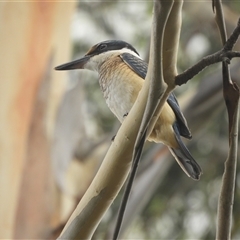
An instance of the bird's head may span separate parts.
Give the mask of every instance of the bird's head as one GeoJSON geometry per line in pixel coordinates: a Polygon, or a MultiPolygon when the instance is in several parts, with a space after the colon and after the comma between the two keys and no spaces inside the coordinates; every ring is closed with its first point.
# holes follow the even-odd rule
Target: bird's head
{"type": "Polygon", "coordinates": [[[95,45],[89,49],[85,56],[80,59],[67,63],[61,65],[56,67],[55,70],[65,70],[82,69],[86,69],[98,71],[98,67],[105,61],[112,56],[117,54],[121,54],[127,52],[139,57],[139,55],[135,48],[131,45],[126,42],[119,40],[108,40],[99,43],[95,45]]]}

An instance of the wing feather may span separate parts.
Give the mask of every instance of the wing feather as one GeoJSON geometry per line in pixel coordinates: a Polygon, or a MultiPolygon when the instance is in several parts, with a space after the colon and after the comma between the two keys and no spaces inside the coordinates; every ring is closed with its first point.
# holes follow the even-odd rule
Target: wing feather
{"type": "MultiPolygon", "coordinates": [[[[186,120],[182,113],[179,105],[174,93],[171,93],[168,98],[167,102],[170,106],[175,114],[177,121],[180,135],[191,140],[192,136],[187,124],[186,120]]],[[[124,53],[120,55],[120,56],[125,63],[137,74],[142,78],[145,79],[147,73],[148,65],[147,63],[140,58],[137,57],[129,53],[124,53]]]]}

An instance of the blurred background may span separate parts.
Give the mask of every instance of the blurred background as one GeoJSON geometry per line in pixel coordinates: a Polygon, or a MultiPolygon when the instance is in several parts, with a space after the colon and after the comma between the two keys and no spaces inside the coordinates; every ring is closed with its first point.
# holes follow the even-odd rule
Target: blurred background
{"type": "MultiPolygon", "coordinates": [[[[54,67],[84,55],[91,46],[101,41],[109,39],[120,39],[131,43],[138,51],[143,59],[148,60],[152,7],[152,1],[122,1],[82,1],[68,2],[54,1],[12,2],[8,1],[0,3],[0,36],[1,48],[0,63],[1,67],[0,76],[1,85],[0,90],[0,130],[0,238],[33,239],[51,239],[56,238],[95,175],[110,144],[120,125],[107,107],[99,87],[97,74],[86,71],[56,72],[54,67]]],[[[217,64],[208,68],[185,85],[175,90],[194,138],[186,143],[195,158],[204,171],[200,181],[196,182],[187,177],[175,162],[166,147],[159,144],[147,143],[125,216],[120,238],[129,239],[215,239],[217,204],[224,164],[228,151],[228,121],[222,93],[221,65],[217,64]]],[[[178,69],[180,73],[195,63],[204,56],[220,49],[221,44],[210,1],[185,1],[183,9],[183,22],[179,50],[178,69]]],[[[120,195],[106,214],[94,235],[94,239],[110,239],[121,199],[120,195]]],[[[224,1],[224,10],[227,29],[229,35],[236,25],[239,17],[240,5],[239,1],[224,1]]],[[[240,176],[238,172],[237,176],[232,239],[240,239],[240,186],[240,176]]],[[[240,62],[234,59],[231,63],[232,79],[240,84],[239,73],[240,62]]],[[[240,50],[240,46],[238,42],[234,50],[240,50]]]]}

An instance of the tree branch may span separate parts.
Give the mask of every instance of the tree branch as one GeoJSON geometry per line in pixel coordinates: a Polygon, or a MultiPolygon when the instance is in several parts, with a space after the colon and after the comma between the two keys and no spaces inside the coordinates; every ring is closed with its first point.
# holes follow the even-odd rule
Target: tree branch
{"type": "MultiPolygon", "coordinates": [[[[218,205],[218,211],[216,240],[225,239],[231,239],[231,234],[232,212],[233,206],[235,185],[236,173],[237,156],[238,138],[238,116],[239,94],[239,90],[236,84],[233,84],[231,79],[228,62],[223,59],[222,64],[223,88],[223,94],[227,108],[228,112],[229,122],[229,141],[230,145],[229,154],[225,164],[224,172],[222,180],[222,185],[218,205]]],[[[215,9],[215,18],[219,29],[222,42],[224,46],[223,51],[227,51],[232,50],[238,38],[239,34],[240,25],[238,20],[238,25],[228,40],[226,41],[227,38],[224,17],[221,0],[213,0],[213,6],[215,9]]]]}
{"type": "Polygon", "coordinates": [[[239,111],[239,91],[237,87],[238,86],[234,86],[235,90],[231,88],[234,92],[232,92],[234,96],[238,95],[238,99],[235,103],[235,107],[231,125],[232,125],[231,132],[229,136],[230,144],[229,152],[228,157],[225,163],[224,172],[222,180],[222,185],[220,194],[219,199],[218,208],[217,225],[216,240],[227,239],[231,239],[231,234],[232,216],[234,197],[235,184],[236,174],[237,156],[238,142],[238,133],[239,111]]]}
{"type": "Polygon", "coordinates": [[[232,50],[239,37],[240,27],[240,17],[237,24],[237,27],[236,27],[231,35],[226,42],[224,46],[224,50],[227,51],[228,51],[232,50]]]}
{"type": "Polygon", "coordinates": [[[168,82],[172,89],[175,87],[174,80],[176,73],[176,64],[178,44],[180,32],[178,19],[182,17],[177,11],[181,11],[182,1],[176,1],[174,9],[175,9],[174,13],[170,14],[173,8],[173,1],[165,1],[159,0],[154,2],[153,13],[153,19],[151,36],[150,55],[148,70],[144,85],[147,85],[149,90],[148,93],[146,108],[135,145],[133,159],[133,165],[130,173],[130,177],[128,181],[119,213],[113,239],[117,239],[122,221],[128,198],[140,159],[145,140],[153,127],[168,96],[170,87],[166,88],[163,76],[170,75],[171,77],[168,82]],[[166,68],[163,71],[163,63],[164,59],[166,68]],[[174,28],[166,28],[166,24],[170,25],[174,28]],[[166,40],[171,34],[171,41],[166,40]],[[171,17],[171,23],[169,24],[169,14],[171,17]],[[169,31],[175,30],[176,28],[177,30],[170,34],[169,31]],[[147,132],[150,123],[151,125],[150,130],[147,132]],[[164,45],[165,42],[169,43],[164,45]]]}
{"type": "Polygon", "coordinates": [[[240,18],[237,26],[229,38],[226,42],[222,50],[219,51],[213,54],[209,55],[205,57],[196,64],[175,77],[175,81],[176,85],[181,85],[186,83],[204,69],[210,65],[224,61],[226,58],[230,60],[233,58],[240,57],[240,52],[236,52],[232,50],[240,34],[240,18]]]}
{"type": "MultiPolygon", "coordinates": [[[[143,133],[145,132],[148,127],[151,120],[156,113],[156,109],[159,104],[161,99],[162,99],[167,87],[164,81],[163,74],[164,76],[163,69],[163,64],[162,60],[163,54],[163,44],[165,27],[173,4],[173,0],[165,1],[159,0],[154,2],[154,8],[152,29],[151,36],[150,55],[148,69],[144,84],[149,84],[149,90],[147,102],[146,107],[138,136],[136,143],[136,149],[141,141],[143,133]]],[[[148,128],[148,132],[146,137],[152,132],[148,128]]],[[[157,120],[157,118],[155,115],[154,119],[157,120]]]]}
{"type": "Polygon", "coordinates": [[[240,52],[232,51],[226,51],[222,50],[207,56],[203,58],[197,63],[191,67],[186,70],[182,73],[176,76],[175,79],[176,85],[182,86],[181,85],[186,83],[203,70],[211,65],[227,60],[230,64],[230,60],[234,58],[239,58],[240,56],[240,52]]]}
{"type": "Polygon", "coordinates": [[[223,11],[222,9],[222,5],[221,1],[217,0],[213,0],[212,2],[213,6],[213,10],[215,13],[215,20],[217,24],[220,33],[222,44],[223,45],[225,45],[226,41],[227,41],[226,28],[225,24],[223,11]]]}

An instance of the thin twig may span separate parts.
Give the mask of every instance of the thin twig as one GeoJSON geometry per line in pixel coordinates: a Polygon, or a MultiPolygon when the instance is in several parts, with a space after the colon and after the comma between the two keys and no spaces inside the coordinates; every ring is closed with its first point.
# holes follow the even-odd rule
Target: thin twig
{"type": "Polygon", "coordinates": [[[141,141],[139,147],[138,151],[136,153],[129,176],[126,187],[124,192],[123,197],[119,210],[116,224],[113,236],[113,240],[117,240],[121,227],[122,222],[124,215],[126,207],[128,201],[129,195],[131,191],[132,185],[136,174],[141,157],[142,152],[145,141],[146,135],[146,130],[141,141]]]}
{"type": "Polygon", "coordinates": [[[225,24],[223,11],[222,8],[222,4],[220,0],[214,0],[212,1],[213,5],[213,10],[215,13],[215,20],[217,24],[219,31],[221,37],[222,45],[226,45],[225,44],[227,40],[226,28],[225,24]]]}
{"type": "Polygon", "coordinates": [[[240,17],[237,24],[237,26],[234,30],[230,37],[228,39],[225,45],[224,44],[224,49],[225,51],[229,51],[232,50],[239,37],[240,27],[240,17]]]}
{"type": "MultiPolygon", "coordinates": [[[[240,56],[240,52],[232,51],[225,51],[224,49],[212,54],[207,56],[203,58],[197,63],[191,67],[186,70],[182,73],[176,76],[175,79],[176,85],[180,85],[179,86],[186,83],[203,70],[211,65],[224,61],[227,59],[229,59],[229,61],[234,58],[239,58],[240,56]]],[[[240,33],[240,28],[239,31],[238,36],[240,33]]]]}
{"type": "Polygon", "coordinates": [[[230,60],[233,58],[240,57],[240,52],[232,51],[233,48],[240,35],[240,19],[239,17],[238,23],[236,27],[233,32],[224,45],[223,49],[217,52],[207,56],[194,65],[175,77],[175,81],[176,85],[181,85],[186,83],[204,69],[209,66],[213,64],[215,64],[221,62],[227,58],[230,60]]]}

